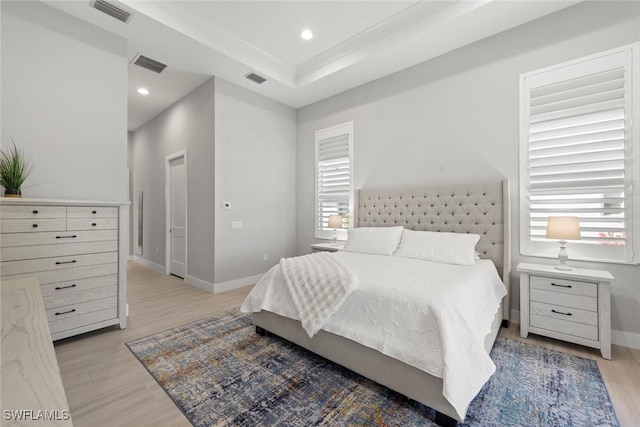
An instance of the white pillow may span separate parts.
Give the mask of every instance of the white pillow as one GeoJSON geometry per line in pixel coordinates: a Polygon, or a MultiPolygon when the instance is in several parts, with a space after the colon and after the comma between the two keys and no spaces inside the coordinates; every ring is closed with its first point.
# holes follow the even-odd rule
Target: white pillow
{"type": "Polygon", "coordinates": [[[404,230],[400,245],[395,255],[410,258],[414,258],[443,263],[462,265],[474,265],[475,261],[475,246],[481,237],[475,234],[440,232],[420,231],[404,230]]]}
{"type": "Polygon", "coordinates": [[[350,229],[348,232],[348,239],[343,249],[344,251],[370,254],[391,255],[397,250],[404,228],[401,226],[396,226],[392,227],[365,227],[350,229]]]}

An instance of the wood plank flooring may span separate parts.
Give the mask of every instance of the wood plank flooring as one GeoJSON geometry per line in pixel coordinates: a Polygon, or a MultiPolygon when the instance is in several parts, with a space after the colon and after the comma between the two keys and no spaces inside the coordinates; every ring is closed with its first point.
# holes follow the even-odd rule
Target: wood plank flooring
{"type": "MultiPolygon", "coordinates": [[[[128,288],[129,316],[127,329],[109,328],[56,342],[55,350],[75,427],[114,426],[191,426],[189,422],[153,378],[124,345],[128,341],[146,336],[239,306],[252,287],[247,287],[215,295],[210,294],[185,284],[178,278],[164,275],[130,262],[128,268],[128,288]]],[[[610,394],[622,427],[637,426],[640,419],[640,351],[613,345],[611,361],[602,359],[597,351],[551,339],[531,335],[525,342],[567,352],[596,360],[610,394]]],[[[521,341],[517,325],[501,330],[501,336],[521,341]]]]}

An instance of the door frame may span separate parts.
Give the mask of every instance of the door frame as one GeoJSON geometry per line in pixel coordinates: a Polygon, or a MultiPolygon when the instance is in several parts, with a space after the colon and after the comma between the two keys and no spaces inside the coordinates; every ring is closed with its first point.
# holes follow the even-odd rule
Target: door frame
{"type": "Polygon", "coordinates": [[[185,177],[185,263],[185,274],[183,279],[185,282],[188,275],[188,243],[187,239],[188,229],[188,161],[187,150],[184,149],[166,156],[165,159],[165,215],[166,219],[165,236],[165,274],[170,275],[171,257],[171,236],[170,232],[171,226],[171,175],[170,173],[171,161],[184,157],[185,177]]]}

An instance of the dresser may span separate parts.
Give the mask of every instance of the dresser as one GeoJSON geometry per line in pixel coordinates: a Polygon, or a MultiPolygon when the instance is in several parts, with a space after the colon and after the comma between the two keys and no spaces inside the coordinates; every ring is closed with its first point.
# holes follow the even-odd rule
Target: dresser
{"type": "Polygon", "coordinates": [[[52,340],[60,339],[112,325],[126,326],[126,283],[127,217],[128,205],[124,203],[69,201],[42,199],[11,199],[1,198],[0,203],[0,275],[3,281],[26,278],[35,278],[39,283],[52,340]]]}
{"type": "Polygon", "coordinates": [[[610,288],[615,279],[609,272],[602,270],[574,269],[566,271],[556,269],[552,266],[526,263],[519,263],[517,270],[520,274],[520,336],[526,338],[529,332],[599,349],[604,359],[611,359],[610,288]]]}

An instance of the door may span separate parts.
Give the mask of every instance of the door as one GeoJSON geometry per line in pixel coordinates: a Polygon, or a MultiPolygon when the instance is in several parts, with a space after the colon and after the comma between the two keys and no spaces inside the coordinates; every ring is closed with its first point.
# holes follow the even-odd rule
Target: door
{"type": "Polygon", "coordinates": [[[169,191],[170,226],[169,230],[170,236],[170,265],[169,272],[179,277],[184,278],[186,273],[186,191],[186,166],[184,156],[170,160],[169,165],[169,191]]]}

